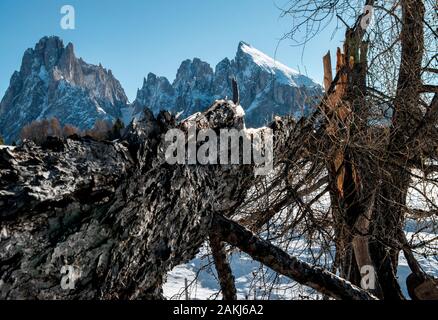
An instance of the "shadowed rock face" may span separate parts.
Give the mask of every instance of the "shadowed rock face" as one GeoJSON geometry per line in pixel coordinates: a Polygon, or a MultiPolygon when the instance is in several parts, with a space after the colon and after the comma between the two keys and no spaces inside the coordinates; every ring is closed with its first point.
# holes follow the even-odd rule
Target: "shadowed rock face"
{"type": "Polygon", "coordinates": [[[150,74],[139,91],[135,103],[134,115],[140,113],[145,106],[149,108],[156,114],[161,110],[166,109],[175,113],[182,113],[182,118],[203,110],[204,106],[211,104],[214,100],[232,96],[230,78],[236,78],[241,92],[241,104],[246,113],[245,120],[248,127],[258,127],[269,123],[275,115],[293,115],[298,118],[309,114],[322,93],[322,88],[311,79],[278,62],[256,49],[241,41],[234,60],[225,59],[220,62],[213,71],[209,64],[197,58],[184,61],[179,68],[175,81],[171,86],[167,79],[150,74]]]}
{"type": "Polygon", "coordinates": [[[128,100],[119,82],[115,79],[110,70],[104,69],[101,65],[97,66],[88,64],[81,59],[76,58],[72,43],[65,46],[58,37],[44,37],[36,45],[34,49],[28,49],[24,54],[20,71],[15,72],[11,78],[10,85],[0,104],[0,133],[9,143],[19,138],[19,133],[22,127],[34,120],[55,117],[59,119],[62,124],[71,124],[82,129],[87,129],[92,127],[97,119],[113,120],[121,116],[121,108],[127,105],[128,100]]]}
{"type": "Polygon", "coordinates": [[[175,97],[175,90],[169,82],[166,77],[158,77],[152,73],[150,73],[146,79],[145,77],[142,89],[137,91],[137,96],[136,100],[132,104],[133,113],[137,115],[142,114],[145,105],[153,105],[159,110],[166,110],[170,106],[172,106],[175,102],[174,95],[175,97]]]}
{"type": "MultiPolygon", "coordinates": [[[[156,118],[148,111],[143,119],[131,124],[122,140],[115,142],[100,142],[83,138],[70,138],[65,141],[52,138],[41,146],[27,143],[13,150],[0,149],[0,299],[76,299],[129,299],[161,297],[162,278],[170,268],[194,257],[207,236],[213,213],[226,214],[231,211],[244,199],[248,185],[254,179],[252,166],[204,166],[170,165],[165,161],[166,142],[164,136],[168,129],[177,127],[184,131],[188,126],[184,123],[177,125],[169,113],[162,113],[156,118]],[[70,266],[81,272],[74,289],[64,290],[61,284],[65,275],[61,273],[63,266],[70,266]]],[[[243,120],[231,102],[219,101],[196,119],[197,126],[217,130],[221,128],[243,128],[243,120]]]]}

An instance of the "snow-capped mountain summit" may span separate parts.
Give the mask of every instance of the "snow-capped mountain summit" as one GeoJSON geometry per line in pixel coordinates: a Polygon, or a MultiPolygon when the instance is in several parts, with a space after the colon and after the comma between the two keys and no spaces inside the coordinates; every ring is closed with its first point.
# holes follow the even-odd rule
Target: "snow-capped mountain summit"
{"type": "Polygon", "coordinates": [[[298,87],[303,86],[312,87],[319,86],[313,80],[301,74],[297,71],[277,61],[250,45],[242,41],[240,43],[238,48],[237,59],[246,67],[250,66],[248,71],[245,68],[244,72],[251,73],[251,66],[253,62],[265,72],[275,75],[277,81],[291,86],[298,87]],[[250,59],[251,63],[245,63],[245,59],[250,59]]]}
{"type": "Polygon", "coordinates": [[[88,64],[81,59],[76,58],[72,44],[64,45],[61,39],[57,37],[44,37],[36,44],[35,48],[26,50],[23,57],[20,71],[16,71],[11,78],[10,85],[0,104],[0,133],[8,143],[18,139],[22,127],[34,120],[55,117],[63,124],[71,124],[83,129],[91,128],[97,119],[104,119],[113,120],[121,115],[121,108],[126,106],[128,100],[120,84],[112,74],[111,70],[104,69],[101,65],[97,66],[88,64]]]}
{"type": "Polygon", "coordinates": [[[226,58],[217,64],[215,71],[206,63],[197,58],[183,62],[172,85],[166,78],[152,78],[147,80],[138,92],[137,98],[134,103],[136,107],[133,114],[138,115],[144,107],[150,108],[155,114],[163,109],[167,109],[186,117],[205,108],[216,99],[232,96],[230,78],[236,78],[241,92],[241,104],[245,110],[246,124],[251,127],[258,127],[271,120],[273,115],[282,115],[291,114],[297,117],[308,114],[313,101],[322,94],[322,87],[311,79],[277,61],[248,44],[240,41],[234,60],[226,58]],[[159,79],[159,84],[154,80],[159,79]]]}
{"type": "Polygon", "coordinates": [[[244,42],[240,42],[235,59],[231,62],[230,71],[238,81],[241,93],[241,103],[245,110],[247,125],[256,127],[263,125],[271,120],[274,115],[293,115],[298,118],[307,115],[310,111],[311,107],[322,93],[322,87],[310,78],[305,76],[270,57],[252,46],[244,42]]]}

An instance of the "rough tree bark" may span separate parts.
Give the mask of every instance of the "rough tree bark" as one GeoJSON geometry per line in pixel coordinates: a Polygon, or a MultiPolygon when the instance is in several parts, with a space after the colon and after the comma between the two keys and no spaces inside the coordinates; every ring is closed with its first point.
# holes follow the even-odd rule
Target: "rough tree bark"
{"type": "Polygon", "coordinates": [[[377,300],[375,296],[328,271],[318,267],[312,266],[307,263],[289,255],[279,248],[253,234],[252,232],[246,229],[235,222],[219,215],[214,215],[212,230],[218,237],[248,254],[254,259],[262,263],[278,273],[287,276],[301,284],[308,286],[335,299],[356,300],[377,300]]]}
{"type": "MultiPolygon", "coordinates": [[[[401,54],[397,92],[393,104],[394,111],[391,130],[387,136],[386,147],[381,150],[374,150],[367,154],[362,147],[367,145],[374,129],[367,123],[371,107],[366,86],[367,72],[367,52],[368,44],[362,40],[364,31],[358,23],[352,28],[347,30],[343,51],[338,49],[337,58],[337,69],[341,79],[323,102],[324,110],[328,120],[326,132],[329,140],[327,168],[329,179],[332,211],[336,233],[336,265],[340,271],[340,275],[358,286],[361,281],[361,269],[365,266],[373,267],[376,272],[376,287],[371,291],[380,298],[391,299],[404,299],[396,277],[399,253],[403,246],[399,238],[404,226],[404,211],[410,180],[409,161],[414,162],[423,150],[412,142],[418,134],[419,127],[422,131],[430,125],[434,112],[433,103],[423,118],[420,108],[420,95],[422,86],[421,73],[424,44],[423,24],[424,18],[424,6],[423,1],[405,0],[400,2],[402,7],[402,28],[400,36],[401,54]]],[[[325,74],[324,83],[327,89],[332,82],[330,54],[323,58],[325,74]]]]}
{"type": "MultiPolygon", "coordinates": [[[[0,253],[0,298],[59,299],[132,299],[161,297],[161,284],[166,271],[178,264],[193,258],[208,235],[212,214],[231,211],[242,200],[247,189],[246,185],[252,176],[252,168],[239,166],[200,166],[168,165],[165,159],[164,132],[176,126],[169,114],[163,113],[156,119],[147,111],[144,120],[131,124],[123,140],[115,142],[98,142],[83,138],[62,140],[50,139],[41,148],[28,142],[14,150],[0,149],[0,228],[1,232],[0,253]],[[62,278],[61,270],[66,264],[82,272],[73,290],[64,290],[60,285],[62,278]]],[[[213,128],[243,128],[243,119],[236,115],[234,104],[220,100],[196,120],[197,126],[213,128]]],[[[185,122],[178,126],[185,131],[185,122]]]]}
{"type": "Polygon", "coordinates": [[[215,233],[210,231],[210,246],[215,265],[218,275],[219,282],[224,300],[237,300],[237,293],[235,285],[235,279],[232,273],[232,271],[227,259],[227,253],[225,249],[225,245],[222,241],[222,238],[215,233]]]}
{"type": "MultiPolygon", "coordinates": [[[[423,25],[425,10],[423,1],[409,0],[402,0],[401,4],[402,8],[402,27],[400,35],[401,47],[401,57],[397,90],[394,105],[394,112],[388,147],[388,155],[384,162],[380,163],[382,177],[377,200],[375,214],[372,218],[375,222],[372,227],[372,232],[376,239],[371,248],[373,259],[381,266],[378,270],[378,277],[386,280],[381,283],[386,299],[396,299],[403,298],[396,276],[399,254],[402,246],[398,238],[399,233],[403,230],[405,220],[403,207],[405,207],[407,194],[410,182],[410,172],[405,163],[413,156],[407,142],[421,122],[422,114],[420,108],[420,89],[422,85],[421,74],[422,61],[424,52],[424,36],[423,25]]],[[[415,157],[421,152],[417,149],[415,157]]]]}
{"type": "MultiPolygon", "coordinates": [[[[66,140],[50,139],[41,147],[28,142],[14,150],[0,149],[0,237],[0,299],[153,299],[162,298],[161,286],[165,275],[171,268],[194,257],[209,234],[213,236],[213,245],[225,241],[238,246],[256,259],[306,285],[337,298],[360,299],[375,299],[372,295],[319,268],[315,268],[288,255],[245,231],[235,223],[218,217],[230,215],[241,203],[254,180],[254,169],[252,165],[220,166],[169,165],[165,160],[166,143],[163,138],[168,129],[176,127],[187,131],[187,121],[177,125],[169,113],[161,113],[156,119],[147,111],[144,120],[132,123],[122,140],[113,142],[98,142],[91,139],[75,137],[66,140]],[[70,266],[81,272],[72,289],[62,288],[63,266],[70,266]],[[213,216],[222,229],[211,228],[213,216]],[[254,248],[247,240],[249,236],[256,240],[254,248]]],[[[243,128],[243,120],[232,101],[217,101],[212,107],[194,119],[198,128],[243,128]]],[[[282,144],[287,137],[291,138],[288,121],[277,120],[273,125],[276,137],[276,147],[284,151],[288,147],[282,144]]],[[[231,287],[227,295],[233,299],[236,293],[231,287]]],[[[226,267],[224,275],[231,275],[226,267]]]]}

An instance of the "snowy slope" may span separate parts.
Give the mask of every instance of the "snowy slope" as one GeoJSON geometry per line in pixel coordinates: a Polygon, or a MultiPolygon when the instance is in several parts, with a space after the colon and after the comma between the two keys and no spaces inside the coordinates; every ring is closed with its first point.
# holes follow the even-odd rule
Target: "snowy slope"
{"type": "Polygon", "coordinates": [[[276,76],[278,82],[281,83],[292,86],[297,87],[305,86],[310,87],[318,87],[317,82],[301,74],[297,71],[285,65],[280,62],[275,60],[259,50],[244,42],[240,43],[240,48],[245,54],[249,55],[254,62],[256,64],[266,72],[276,76]]]}

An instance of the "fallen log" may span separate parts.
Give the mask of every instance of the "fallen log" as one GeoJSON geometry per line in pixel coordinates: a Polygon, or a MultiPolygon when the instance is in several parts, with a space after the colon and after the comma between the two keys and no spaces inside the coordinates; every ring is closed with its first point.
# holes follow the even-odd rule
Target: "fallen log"
{"type": "MultiPolygon", "coordinates": [[[[375,299],[372,295],[326,271],[309,265],[292,257],[225,218],[243,202],[247,191],[254,182],[254,167],[250,165],[169,165],[165,159],[165,135],[169,129],[178,128],[183,131],[189,127],[187,121],[177,124],[170,114],[163,112],[156,118],[147,110],[143,120],[132,123],[121,140],[110,142],[99,142],[88,138],[72,137],[66,140],[50,138],[41,146],[28,142],[12,150],[0,149],[0,299],[162,299],[162,283],[167,272],[172,268],[193,258],[210,234],[212,220],[220,232],[215,239],[228,242],[246,252],[276,271],[335,298],[350,299],[375,299]]],[[[241,129],[245,126],[234,102],[221,100],[201,114],[190,119],[199,128],[208,128],[218,131],[223,128],[241,129]]],[[[284,151],[286,146],[281,143],[290,139],[288,121],[277,120],[272,126],[277,150],[284,151]]],[[[231,286],[227,296],[235,298],[231,286]]]]}
{"type": "MultiPolygon", "coordinates": [[[[169,165],[165,160],[165,133],[173,127],[184,129],[184,123],[177,124],[170,114],[163,112],[156,118],[147,110],[143,120],[132,123],[121,141],[101,142],[86,138],[72,137],[66,140],[50,139],[41,146],[27,142],[13,150],[0,149],[0,299],[161,299],[163,278],[170,269],[193,258],[208,236],[212,214],[230,211],[243,200],[253,171],[252,166],[205,166],[169,165]]],[[[236,111],[236,107],[231,101],[218,101],[197,119],[192,119],[195,123],[215,130],[222,128],[243,128],[243,118],[236,111]]]]}
{"type": "Polygon", "coordinates": [[[314,289],[320,293],[324,294],[336,299],[355,300],[378,300],[375,296],[328,271],[319,267],[313,266],[290,255],[281,249],[255,235],[250,231],[237,223],[229,219],[219,215],[214,215],[212,226],[212,232],[217,234],[222,240],[238,248],[253,258],[280,274],[286,276],[299,283],[314,289]]]}

